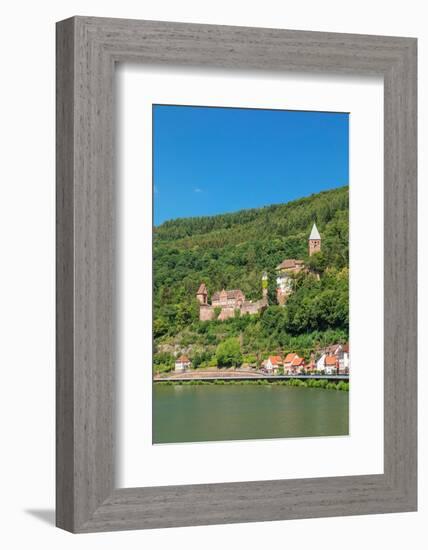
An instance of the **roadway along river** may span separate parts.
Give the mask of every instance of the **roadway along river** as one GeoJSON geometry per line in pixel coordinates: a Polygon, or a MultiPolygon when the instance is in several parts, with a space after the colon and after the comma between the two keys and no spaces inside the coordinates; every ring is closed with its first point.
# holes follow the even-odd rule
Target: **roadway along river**
{"type": "Polygon", "coordinates": [[[279,386],[237,385],[233,384],[194,386],[153,384],[153,443],[189,442],[314,436],[347,435],[349,431],[348,414],[349,393],[345,391],[279,386]]]}

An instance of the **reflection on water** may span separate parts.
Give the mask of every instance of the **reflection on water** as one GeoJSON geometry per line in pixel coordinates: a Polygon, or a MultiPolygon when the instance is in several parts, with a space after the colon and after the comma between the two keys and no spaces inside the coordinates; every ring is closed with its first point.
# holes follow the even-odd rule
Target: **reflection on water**
{"type": "Polygon", "coordinates": [[[247,385],[214,385],[194,386],[154,384],[153,393],[153,443],[163,443],[275,438],[344,435],[349,433],[348,408],[349,392],[312,388],[301,388],[272,385],[265,386],[247,385]]]}

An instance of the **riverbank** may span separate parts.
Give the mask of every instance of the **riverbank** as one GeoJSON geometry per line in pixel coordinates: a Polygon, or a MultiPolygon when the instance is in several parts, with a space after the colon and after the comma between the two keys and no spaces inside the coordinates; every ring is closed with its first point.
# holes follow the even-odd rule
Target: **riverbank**
{"type": "Polygon", "coordinates": [[[263,386],[272,385],[302,388],[315,388],[331,390],[345,391],[349,391],[349,380],[335,379],[321,379],[313,378],[301,379],[296,377],[287,379],[263,378],[253,379],[237,379],[231,380],[221,378],[205,379],[178,379],[170,380],[166,378],[158,378],[153,381],[160,385],[182,385],[186,386],[219,385],[259,385],[263,386]]]}

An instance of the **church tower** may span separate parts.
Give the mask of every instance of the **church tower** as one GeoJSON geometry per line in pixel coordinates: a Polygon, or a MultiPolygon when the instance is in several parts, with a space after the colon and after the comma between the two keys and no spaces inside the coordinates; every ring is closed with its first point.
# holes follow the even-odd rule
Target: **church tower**
{"type": "Polygon", "coordinates": [[[315,253],[317,253],[321,251],[321,237],[319,233],[315,223],[314,223],[308,240],[309,252],[309,256],[311,256],[315,253]]]}

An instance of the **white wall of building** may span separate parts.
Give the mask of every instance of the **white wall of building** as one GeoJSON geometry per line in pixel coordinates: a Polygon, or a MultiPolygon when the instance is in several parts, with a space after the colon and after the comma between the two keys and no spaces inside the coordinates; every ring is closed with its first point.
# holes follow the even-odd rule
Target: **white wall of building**
{"type": "Polygon", "coordinates": [[[324,371],[325,367],[325,360],[326,354],[324,354],[317,360],[316,365],[316,370],[323,371],[324,371]]]}

